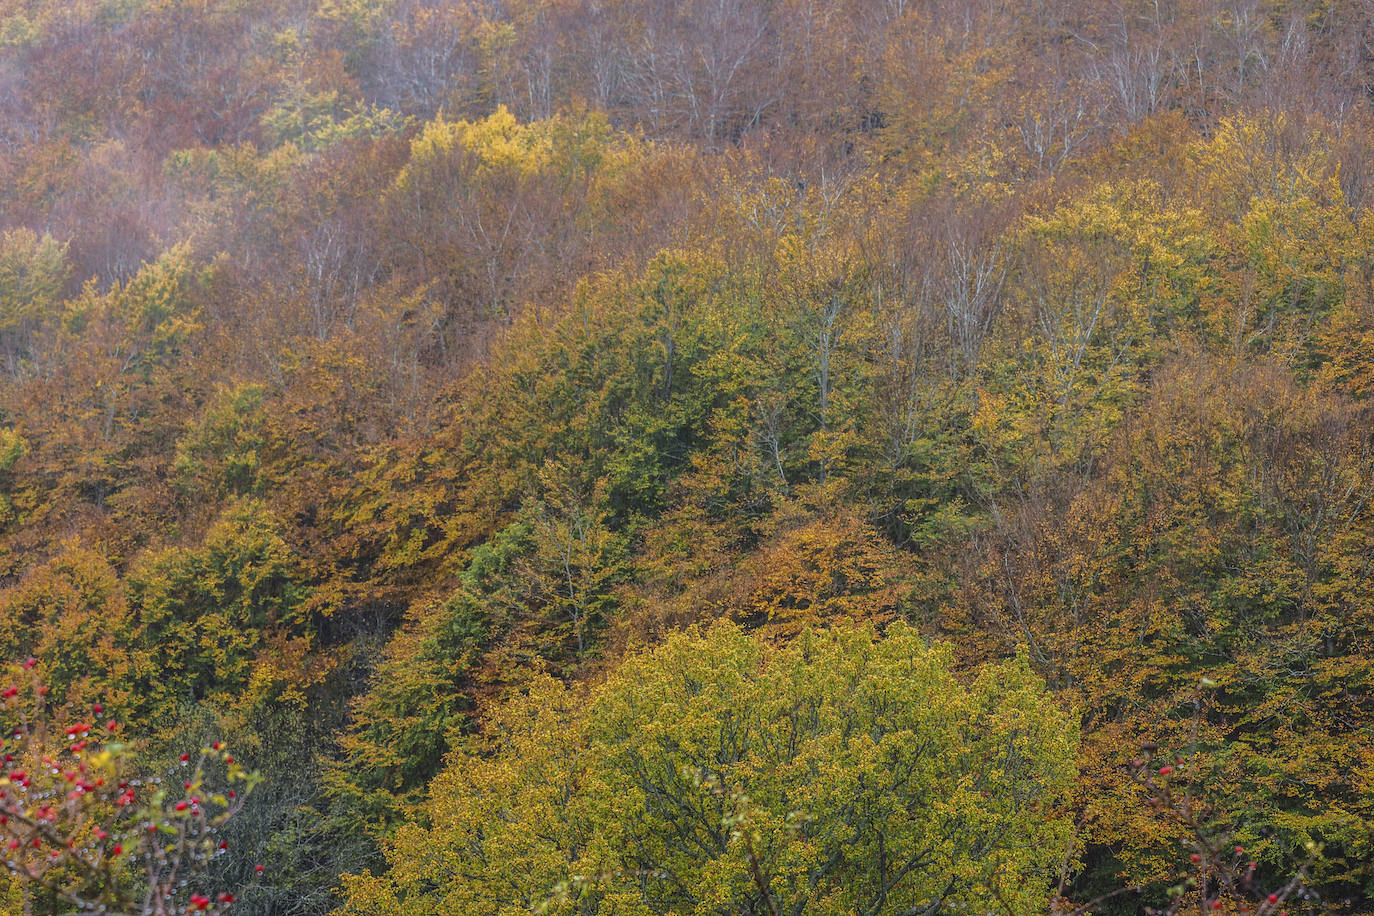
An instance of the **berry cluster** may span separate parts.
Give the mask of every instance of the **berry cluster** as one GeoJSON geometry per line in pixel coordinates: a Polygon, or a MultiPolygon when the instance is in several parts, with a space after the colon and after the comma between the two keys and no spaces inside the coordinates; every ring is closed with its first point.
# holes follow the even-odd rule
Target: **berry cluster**
{"type": "Polygon", "coordinates": [[[15,682],[0,689],[0,755],[0,861],[29,897],[56,899],[80,911],[137,913],[153,916],[187,913],[226,914],[235,898],[231,892],[209,896],[195,888],[206,881],[210,863],[229,848],[220,835],[226,822],[239,812],[258,777],[242,768],[221,741],[180,756],[178,779],[134,774],[131,748],[120,740],[121,724],[96,702],[67,725],[57,728],[35,658],[10,667],[15,682]]]}

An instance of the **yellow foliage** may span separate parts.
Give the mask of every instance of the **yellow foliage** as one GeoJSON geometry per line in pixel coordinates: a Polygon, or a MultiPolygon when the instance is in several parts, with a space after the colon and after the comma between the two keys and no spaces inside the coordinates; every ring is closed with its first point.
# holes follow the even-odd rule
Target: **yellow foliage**
{"type": "Polygon", "coordinates": [[[884,543],[877,532],[847,511],[832,516],[801,521],[797,527],[786,529],[762,547],[748,563],[749,577],[745,582],[746,591],[732,604],[735,617],[748,620],[760,615],[767,621],[769,632],[791,637],[804,628],[842,622],[869,622],[882,626],[901,615],[904,594],[910,587],[906,581],[910,560],[884,543]]]}
{"type": "Polygon", "coordinates": [[[1253,116],[1238,115],[1223,119],[1210,138],[1197,142],[1189,159],[1199,204],[1218,222],[1237,217],[1257,199],[1289,203],[1306,199],[1330,205],[1341,199],[1337,179],[1340,170],[1324,131],[1298,125],[1284,112],[1267,111],[1253,116]]]}

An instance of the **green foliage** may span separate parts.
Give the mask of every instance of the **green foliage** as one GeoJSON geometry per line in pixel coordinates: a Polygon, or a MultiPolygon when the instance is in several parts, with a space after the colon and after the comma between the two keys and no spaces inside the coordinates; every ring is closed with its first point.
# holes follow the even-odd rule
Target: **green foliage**
{"type": "Polygon", "coordinates": [[[30,230],[21,228],[5,232],[0,239],[0,333],[13,332],[24,325],[52,318],[52,311],[62,292],[70,270],[67,260],[67,245],[59,243],[50,235],[40,236],[30,230]]]}
{"type": "Polygon", "coordinates": [[[68,302],[63,329],[75,336],[87,335],[101,341],[106,349],[103,355],[119,374],[146,378],[157,366],[172,363],[201,327],[199,322],[200,308],[196,293],[208,283],[210,271],[197,267],[188,245],[182,245],[165,251],[156,261],[144,264],[126,284],[119,284],[103,294],[88,283],[81,296],[68,302]]]}
{"type": "Polygon", "coordinates": [[[262,502],[247,500],[229,506],[198,549],[173,548],[152,556],[129,575],[129,599],[138,625],[125,637],[148,654],[139,674],[138,706],[144,715],[165,714],[181,702],[193,702],[246,688],[260,653],[274,634],[308,637],[311,619],[306,603],[310,593],[302,563],[281,537],[279,524],[262,502]]]}
{"type": "Polygon", "coordinates": [[[309,153],[323,150],[340,141],[351,139],[372,139],[405,130],[407,119],[391,111],[373,106],[353,111],[340,111],[341,102],[336,91],[310,95],[293,101],[290,105],[280,105],[263,116],[264,127],[276,144],[293,143],[309,153]]]}
{"type": "Polygon", "coordinates": [[[7,428],[0,431],[0,473],[9,473],[26,452],[26,445],[22,437],[14,429],[7,428]]]}
{"type": "Polygon", "coordinates": [[[218,501],[225,498],[260,494],[263,486],[261,462],[263,452],[267,445],[266,420],[263,402],[264,390],[262,386],[249,384],[219,391],[196,422],[178,441],[172,469],[182,489],[191,497],[208,498],[218,501]]]}
{"type": "Polygon", "coordinates": [[[631,656],[585,699],[551,681],[541,681],[491,714],[484,734],[432,784],[425,822],[407,825],[388,844],[389,873],[349,878],[347,912],[392,913],[471,912],[731,912],[764,906],[774,912],[904,912],[915,906],[1003,906],[1015,913],[1037,911],[1067,838],[1066,825],[1047,811],[1071,782],[1076,730],[1046,697],[1023,661],[987,668],[970,687],[961,686],[949,672],[950,654],[898,625],[880,640],[870,631],[808,632],[779,649],[723,624],[702,633],[678,634],[656,651],[631,656]]]}
{"type": "Polygon", "coordinates": [[[10,482],[13,478],[11,471],[28,450],[25,441],[13,428],[0,428],[0,530],[4,529],[8,524],[15,520],[15,511],[7,492],[10,482]]]}
{"type": "Polygon", "coordinates": [[[20,370],[28,358],[34,332],[44,325],[54,323],[58,316],[58,304],[70,274],[70,265],[67,258],[68,246],[58,242],[50,235],[40,236],[28,229],[20,228],[0,234],[0,340],[6,371],[12,374],[20,370]]]}
{"type": "Polygon", "coordinates": [[[459,733],[470,707],[462,692],[473,679],[474,656],[485,632],[483,618],[488,596],[483,594],[479,570],[490,561],[501,565],[500,547],[484,546],[475,555],[466,586],[445,602],[423,602],[413,610],[400,632],[391,640],[374,679],[374,687],[355,703],[353,729],[341,739],[345,759],[326,773],[325,786],[335,803],[334,816],[344,832],[384,833],[414,808],[459,733]]]}
{"type": "Polygon", "coordinates": [[[1141,381],[1155,362],[1167,335],[1195,327],[1202,266],[1210,253],[1200,213],[1166,208],[1155,185],[1104,186],[1065,204],[1048,217],[1028,220],[1019,239],[1022,267],[1013,286],[1018,318],[1008,328],[1017,338],[1004,370],[1016,375],[1005,382],[1008,401],[995,401],[1009,429],[999,437],[998,448],[1010,448],[1008,458],[1016,462],[1043,448],[1048,465],[1082,467],[1099,457],[1111,431],[1140,397],[1141,381]]]}

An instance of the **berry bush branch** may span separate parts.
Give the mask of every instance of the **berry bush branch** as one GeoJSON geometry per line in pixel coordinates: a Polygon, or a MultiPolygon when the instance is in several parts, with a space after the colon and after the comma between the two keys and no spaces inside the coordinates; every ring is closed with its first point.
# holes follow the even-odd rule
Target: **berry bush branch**
{"type": "MultiPolygon", "coordinates": [[[[1162,753],[1159,745],[1151,740],[1141,745],[1141,754],[1129,763],[1132,781],[1145,791],[1145,803],[1159,816],[1183,827],[1189,865],[1180,865],[1178,876],[1167,888],[1168,905],[1142,911],[1150,916],[1187,916],[1203,914],[1254,916],[1289,916],[1288,909],[1298,902],[1306,903],[1312,896],[1308,872],[1321,849],[1309,843],[1306,860],[1290,863],[1288,878],[1275,886],[1263,887],[1259,878],[1259,864],[1250,857],[1199,792],[1205,787],[1199,747],[1206,689],[1217,685],[1205,677],[1193,697],[1192,735],[1189,747],[1173,755],[1162,753]]],[[[1073,904],[1063,896],[1064,880],[1051,904],[1051,916],[1086,916],[1115,896],[1148,891],[1148,885],[1130,885],[1083,904],[1073,904]]]]}
{"type": "Polygon", "coordinates": [[[227,914],[235,898],[233,892],[206,893],[210,864],[229,847],[219,836],[224,825],[240,811],[259,777],[243,768],[223,742],[214,742],[194,756],[187,752],[163,775],[141,776],[134,771],[132,749],[121,740],[123,727],[96,702],[79,717],[62,709],[65,727],[59,728],[34,658],[10,667],[9,685],[0,690],[0,849],[4,870],[21,888],[25,914],[102,913],[108,916],[168,916],[185,913],[227,914]]]}

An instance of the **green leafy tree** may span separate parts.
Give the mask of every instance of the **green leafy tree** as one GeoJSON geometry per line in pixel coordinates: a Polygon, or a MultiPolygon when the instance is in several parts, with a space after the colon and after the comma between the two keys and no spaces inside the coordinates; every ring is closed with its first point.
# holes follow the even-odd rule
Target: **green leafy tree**
{"type": "Polygon", "coordinates": [[[263,650],[275,643],[280,651],[287,636],[310,640],[310,592],[303,564],[281,537],[279,521],[260,501],[246,500],[229,506],[198,549],[172,548],[152,556],[129,576],[128,589],[131,606],[136,609],[136,624],[126,637],[134,647],[148,650],[145,663],[137,674],[140,711],[149,715],[165,715],[178,704],[203,700],[216,695],[230,702],[260,674],[263,650]]]}
{"type": "Polygon", "coordinates": [[[433,785],[423,818],[400,829],[388,844],[389,872],[348,877],[346,912],[377,914],[515,914],[534,908],[557,913],[710,914],[857,913],[890,914],[958,907],[1028,913],[1041,910],[1067,841],[1066,824],[1050,812],[1073,779],[1077,728],[1049,699],[1023,659],[988,667],[966,687],[950,672],[951,654],[898,623],[881,638],[868,628],[807,632],[780,649],[724,623],[710,629],[676,634],[657,650],[632,656],[587,695],[545,679],[490,713],[484,739],[471,741],[433,785]]]}
{"type": "Polygon", "coordinates": [[[256,495],[262,490],[262,460],[267,441],[263,386],[248,384],[218,391],[198,418],[178,440],[172,469],[179,488],[190,498],[256,495]]]}
{"type": "Polygon", "coordinates": [[[58,242],[50,235],[39,236],[31,230],[20,228],[0,234],[0,358],[4,359],[4,368],[12,374],[17,371],[27,353],[28,337],[44,320],[52,318],[54,307],[62,292],[70,271],[67,261],[67,245],[58,242]]]}
{"type": "Polygon", "coordinates": [[[27,444],[22,436],[12,428],[0,428],[0,531],[16,519],[16,514],[13,502],[8,493],[13,485],[15,465],[22,459],[28,449],[27,444]]]}

